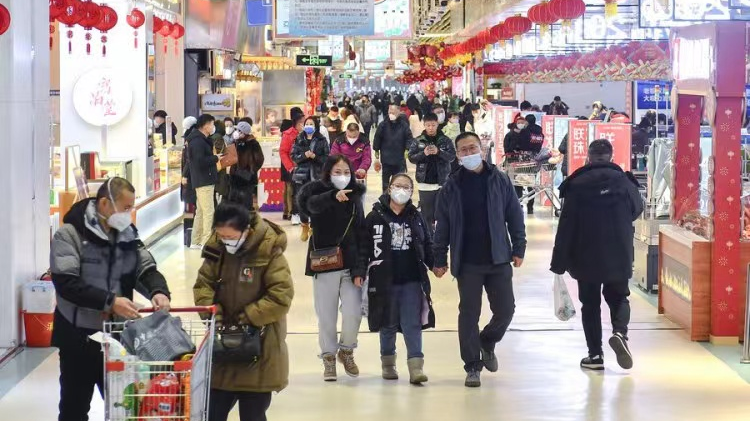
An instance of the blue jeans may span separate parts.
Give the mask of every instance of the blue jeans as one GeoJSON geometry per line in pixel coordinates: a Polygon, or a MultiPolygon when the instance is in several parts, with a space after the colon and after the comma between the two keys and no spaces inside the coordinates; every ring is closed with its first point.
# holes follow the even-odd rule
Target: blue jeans
{"type": "Polygon", "coordinates": [[[391,288],[390,314],[387,320],[387,325],[381,328],[380,332],[381,356],[391,356],[396,354],[396,336],[400,326],[407,349],[407,358],[423,358],[422,347],[422,326],[421,317],[423,301],[423,292],[420,282],[411,282],[403,285],[394,284],[391,288]]]}

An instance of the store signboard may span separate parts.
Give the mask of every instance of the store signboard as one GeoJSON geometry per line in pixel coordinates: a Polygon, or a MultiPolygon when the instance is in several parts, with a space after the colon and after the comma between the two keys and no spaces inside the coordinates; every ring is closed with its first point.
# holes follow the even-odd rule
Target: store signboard
{"type": "Polygon", "coordinates": [[[294,37],[343,35],[348,36],[370,36],[375,34],[375,15],[374,2],[370,0],[328,0],[324,2],[320,2],[305,0],[289,0],[289,34],[294,37]]]}
{"type": "Polygon", "coordinates": [[[555,124],[556,116],[550,115],[542,115],[541,125],[543,133],[544,139],[544,143],[543,147],[551,148],[551,142],[553,141],[554,135],[555,124]]]}
{"type": "Polygon", "coordinates": [[[669,32],[667,28],[642,28],[638,26],[639,16],[638,5],[626,6],[618,4],[618,14],[609,18],[605,16],[604,6],[592,6],[588,5],[582,21],[582,34],[584,39],[589,40],[665,40],[669,39],[669,32]]]}
{"type": "Polygon", "coordinates": [[[652,109],[667,110],[671,110],[671,101],[672,81],[640,81],[636,83],[636,108],[639,110],[648,110],[652,109]]]}
{"type": "Polygon", "coordinates": [[[391,60],[391,41],[387,40],[364,40],[364,58],[365,62],[371,61],[380,62],[391,60]]]}
{"type": "Polygon", "coordinates": [[[329,55],[296,55],[296,66],[321,67],[331,67],[333,64],[333,57],[329,55]]]}
{"type": "Polygon", "coordinates": [[[630,171],[631,167],[631,157],[632,153],[631,146],[631,135],[632,127],[630,124],[608,123],[599,123],[594,125],[594,139],[605,139],[609,140],[613,147],[613,163],[617,164],[625,171],[630,171]]]}
{"type": "Polygon", "coordinates": [[[96,126],[111,126],[120,122],[127,116],[131,109],[133,98],[133,91],[128,77],[110,68],[97,68],[83,74],[76,83],[73,89],[73,105],[78,115],[89,124],[96,126]]]}
{"type": "Polygon", "coordinates": [[[273,22],[273,0],[246,0],[246,9],[248,21],[248,26],[260,26],[271,25],[273,22]]]}
{"type": "Polygon", "coordinates": [[[201,97],[201,110],[205,112],[213,111],[214,112],[218,111],[225,112],[229,112],[234,111],[234,96],[230,94],[203,94],[201,97]]]}
{"type": "Polygon", "coordinates": [[[569,125],[569,138],[567,152],[568,150],[568,174],[571,174],[579,168],[585,165],[587,157],[589,138],[589,121],[583,120],[570,120],[569,125]]]}

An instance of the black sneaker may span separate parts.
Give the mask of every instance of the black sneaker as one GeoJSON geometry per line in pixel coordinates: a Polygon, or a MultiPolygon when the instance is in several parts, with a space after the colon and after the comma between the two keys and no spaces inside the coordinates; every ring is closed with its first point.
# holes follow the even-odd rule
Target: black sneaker
{"type": "Polygon", "coordinates": [[[465,387],[470,388],[474,388],[481,387],[480,373],[481,372],[477,370],[473,370],[468,372],[465,380],[465,387]]]}
{"type": "Polygon", "coordinates": [[[633,366],[633,360],[627,344],[627,338],[620,333],[615,333],[609,340],[609,344],[614,351],[616,355],[618,364],[624,369],[631,369],[633,366]]]}
{"type": "Polygon", "coordinates": [[[581,360],[580,364],[581,368],[592,370],[596,370],[599,371],[604,370],[604,362],[602,356],[598,355],[596,356],[589,356],[581,360]]]}
{"type": "Polygon", "coordinates": [[[492,348],[483,346],[481,350],[482,362],[485,368],[490,372],[497,372],[499,368],[499,363],[494,351],[494,345],[492,348]]]}

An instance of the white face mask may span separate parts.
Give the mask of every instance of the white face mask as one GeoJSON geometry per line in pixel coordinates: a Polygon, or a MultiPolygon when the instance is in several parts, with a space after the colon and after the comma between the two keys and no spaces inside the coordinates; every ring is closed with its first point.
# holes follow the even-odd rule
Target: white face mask
{"type": "Polygon", "coordinates": [[[232,254],[236,254],[236,253],[242,246],[246,240],[247,234],[248,233],[244,233],[239,240],[221,240],[225,247],[228,253],[232,254]]]}
{"type": "Polygon", "coordinates": [[[339,190],[343,190],[344,189],[348,186],[351,180],[351,176],[349,175],[334,175],[332,176],[331,177],[331,181],[334,186],[339,190]]]}
{"type": "Polygon", "coordinates": [[[232,132],[232,138],[235,140],[239,140],[242,134],[239,130],[232,132]]]}
{"type": "Polygon", "coordinates": [[[118,212],[112,195],[111,194],[111,183],[112,179],[110,178],[108,182],[108,189],[110,192],[109,198],[116,212],[107,218],[107,225],[112,228],[116,229],[117,231],[121,232],[128,228],[132,224],[131,213],[130,211],[118,212]]]}
{"type": "Polygon", "coordinates": [[[390,121],[394,121],[396,120],[398,116],[394,114],[389,114],[389,117],[390,121]]]}
{"type": "Polygon", "coordinates": [[[226,129],[226,134],[231,135],[235,130],[236,129],[232,126],[227,126],[226,129]]]}
{"type": "Polygon", "coordinates": [[[352,145],[357,142],[358,138],[358,137],[353,138],[351,137],[347,137],[347,140],[350,145],[352,145]]]}
{"type": "Polygon", "coordinates": [[[403,205],[407,203],[411,199],[412,191],[400,188],[392,188],[390,196],[395,203],[399,205],[403,205]]]}
{"type": "Polygon", "coordinates": [[[445,114],[443,113],[439,113],[437,114],[438,120],[438,121],[441,125],[445,120],[445,114]]]}
{"type": "Polygon", "coordinates": [[[477,153],[477,154],[465,156],[460,159],[460,164],[469,170],[474,170],[478,168],[482,163],[481,153],[477,153]]]}
{"type": "Polygon", "coordinates": [[[216,130],[216,126],[212,126],[212,128],[210,134],[211,135],[215,134],[216,130]]]}
{"type": "Polygon", "coordinates": [[[522,130],[526,128],[526,124],[517,124],[517,128],[520,130],[522,130]]]}

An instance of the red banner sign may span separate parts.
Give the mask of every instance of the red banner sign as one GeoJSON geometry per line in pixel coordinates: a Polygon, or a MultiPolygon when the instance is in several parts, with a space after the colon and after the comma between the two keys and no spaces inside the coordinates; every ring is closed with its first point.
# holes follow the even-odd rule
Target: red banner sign
{"type": "Polygon", "coordinates": [[[568,174],[571,174],[579,168],[585,165],[587,157],[589,135],[588,134],[589,126],[590,122],[585,120],[571,120],[569,123],[569,127],[567,151],[568,167],[568,174]]]}
{"type": "Polygon", "coordinates": [[[542,118],[541,125],[543,133],[545,139],[543,147],[549,147],[553,142],[554,136],[554,132],[555,120],[556,116],[544,115],[542,118]]]}
{"type": "Polygon", "coordinates": [[[613,162],[620,166],[625,171],[630,171],[631,167],[631,125],[627,124],[607,123],[600,123],[595,125],[594,132],[594,139],[607,139],[612,143],[613,149],[613,162]]]}

